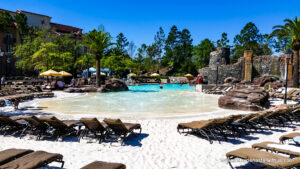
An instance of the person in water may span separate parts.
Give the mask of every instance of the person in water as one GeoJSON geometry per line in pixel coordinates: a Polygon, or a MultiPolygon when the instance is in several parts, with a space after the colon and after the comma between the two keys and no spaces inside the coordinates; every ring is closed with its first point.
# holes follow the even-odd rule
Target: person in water
{"type": "Polygon", "coordinates": [[[161,84],[159,85],[160,89],[163,89],[163,85],[161,84]]]}

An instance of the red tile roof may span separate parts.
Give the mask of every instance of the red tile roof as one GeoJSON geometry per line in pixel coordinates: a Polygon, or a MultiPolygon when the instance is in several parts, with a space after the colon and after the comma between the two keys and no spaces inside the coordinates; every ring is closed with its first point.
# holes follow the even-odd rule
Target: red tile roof
{"type": "Polygon", "coordinates": [[[57,32],[66,33],[76,33],[80,34],[82,33],[82,29],[66,25],[54,23],[50,23],[52,29],[53,27],[57,32]]]}

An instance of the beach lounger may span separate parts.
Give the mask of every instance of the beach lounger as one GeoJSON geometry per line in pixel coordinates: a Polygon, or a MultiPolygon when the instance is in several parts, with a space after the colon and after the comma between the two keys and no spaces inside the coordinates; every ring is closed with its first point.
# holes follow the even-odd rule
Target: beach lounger
{"type": "Polygon", "coordinates": [[[214,124],[214,120],[203,120],[199,121],[194,121],[186,123],[179,123],[177,127],[177,131],[181,134],[182,133],[186,133],[186,135],[190,133],[195,133],[200,136],[205,137],[211,144],[213,143],[212,138],[212,136],[215,140],[217,138],[211,130],[210,127],[214,124]],[[186,130],[188,131],[185,131],[186,130]]]}
{"type": "Polygon", "coordinates": [[[271,144],[278,145],[283,145],[275,142],[266,141],[266,142],[257,143],[252,145],[252,148],[257,149],[259,150],[264,149],[268,151],[268,150],[276,153],[280,153],[284,154],[289,155],[292,157],[300,157],[300,153],[298,152],[296,152],[285,149],[274,147],[269,146],[270,144],[273,145],[271,144]]]}
{"type": "Polygon", "coordinates": [[[292,99],[292,97],[296,97],[295,96],[300,94],[300,90],[297,90],[294,92],[290,95],[288,95],[290,96],[286,98],[288,99],[292,99]]]}
{"type": "Polygon", "coordinates": [[[80,122],[84,124],[85,128],[86,129],[81,132],[79,139],[85,137],[89,136],[89,133],[92,133],[95,138],[99,140],[99,142],[100,144],[105,137],[107,126],[107,124],[105,123],[101,123],[96,119],[98,118],[82,118],[81,117],[80,122]]]}
{"type": "Polygon", "coordinates": [[[126,166],[124,164],[118,163],[113,163],[98,161],[94,161],[96,162],[93,162],[81,168],[82,169],[126,169],[126,166]]]}
{"type": "Polygon", "coordinates": [[[257,150],[252,148],[241,148],[227,153],[226,154],[229,164],[232,169],[234,168],[231,163],[231,160],[237,158],[248,160],[251,164],[258,163],[268,167],[277,168],[288,168],[299,167],[300,165],[300,157],[292,159],[285,156],[280,155],[264,151],[257,150]]]}
{"type": "MultiPolygon", "coordinates": [[[[293,94],[294,93],[298,91],[296,89],[292,89],[288,91],[287,94],[287,98],[291,97],[293,94]]],[[[281,93],[279,94],[275,94],[275,97],[283,99],[285,97],[285,93],[281,93]]]]}
{"type": "Polygon", "coordinates": [[[1,169],[34,169],[38,168],[43,167],[53,162],[56,162],[61,163],[61,168],[63,168],[64,163],[62,154],[50,153],[43,151],[36,151],[31,153],[30,153],[14,160],[5,164],[0,166],[1,169]]]}
{"type": "Polygon", "coordinates": [[[21,131],[25,128],[25,124],[24,124],[19,120],[18,119],[14,120],[8,116],[2,115],[0,115],[0,118],[1,130],[3,133],[3,135],[5,135],[9,132],[13,132],[13,134],[14,134],[21,131]]]}
{"type": "Polygon", "coordinates": [[[76,133],[76,134],[78,133],[74,127],[76,127],[76,125],[77,121],[73,120],[69,121],[68,120],[62,121],[58,119],[54,116],[50,116],[52,117],[40,117],[40,120],[48,124],[53,130],[53,136],[56,136],[56,140],[57,142],[59,138],[63,138],[64,136],[71,135],[76,133]]]}
{"type": "Polygon", "coordinates": [[[252,123],[248,123],[249,120],[253,118],[253,117],[257,115],[257,113],[250,113],[252,114],[247,114],[231,123],[231,124],[233,128],[237,128],[237,129],[241,128],[245,134],[247,134],[247,130],[251,132],[251,129],[255,130],[256,131],[257,131],[257,127],[256,126],[251,124],[252,123]]]}
{"type": "Polygon", "coordinates": [[[109,134],[113,134],[118,135],[121,140],[121,145],[123,145],[124,141],[124,139],[130,135],[132,133],[134,133],[134,130],[139,130],[139,132],[140,134],[142,129],[140,124],[136,123],[124,123],[119,119],[104,119],[104,122],[108,125],[109,129],[112,129],[109,132],[109,134]]]}
{"type": "Polygon", "coordinates": [[[299,136],[300,136],[300,132],[296,132],[294,133],[286,134],[281,136],[279,139],[281,143],[283,143],[287,140],[293,139],[294,137],[299,136]]]}
{"type": "Polygon", "coordinates": [[[25,116],[21,118],[28,122],[26,129],[21,133],[20,138],[21,138],[27,134],[31,134],[37,136],[36,140],[41,140],[39,139],[43,136],[46,136],[47,134],[48,125],[46,123],[35,116],[25,116]]]}
{"type": "Polygon", "coordinates": [[[6,164],[7,163],[20,157],[33,152],[33,150],[23,149],[8,149],[6,150],[0,151],[0,165],[6,164]]]}

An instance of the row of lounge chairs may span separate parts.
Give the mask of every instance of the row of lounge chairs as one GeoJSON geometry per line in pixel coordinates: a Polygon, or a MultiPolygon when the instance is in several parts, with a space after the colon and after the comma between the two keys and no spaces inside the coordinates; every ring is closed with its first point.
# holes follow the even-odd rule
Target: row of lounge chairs
{"type": "Polygon", "coordinates": [[[210,89],[204,90],[204,93],[209,94],[225,94],[231,90],[233,88],[230,86],[214,86],[214,87],[210,89]]]}
{"type": "MultiPolygon", "coordinates": [[[[53,162],[56,162],[61,163],[61,169],[64,166],[63,155],[56,153],[51,153],[43,151],[35,151],[28,149],[5,149],[7,150],[0,151],[0,168],[3,169],[35,169],[37,168],[44,167],[53,162]]],[[[126,165],[119,163],[111,163],[99,161],[95,161],[81,168],[82,169],[126,169],[126,165]]]]}
{"type": "MultiPolygon", "coordinates": [[[[232,159],[238,158],[242,159],[247,160],[252,164],[257,163],[264,165],[265,167],[278,168],[299,168],[300,166],[300,153],[295,151],[288,150],[283,148],[279,148],[277,147],[281,145],[280,144],[275,142],[265,141],[266,142],[257,143],[252,145],[252,148],[240,148],[236,150],[226,153],[226,156],[231,167],[232,168],[234,168],[231,162],[232,159]],[[278,145],[275,147],[269,145],[271,145],[278,145]],[[283,154],[283,155],[275,154],[278,153],[283,154]],[[288,155],[289,156],[282,156],[284,155],[288,155]],[[265,151],[260,151],[262,150],[267,150],[265,151]]],[[[291,139],[293,135],[294,136],[300,136],[300,133],[293,133],[285,135],[284,135],[279,138],[280,142],[281,142],[285,139],[291,139]]]]}
{"type": "Polygon", "coordinates": [[[243,134],[247,134],[252,133],[258,130],[270,129],[273,127],[283,127],[294,122],[298,122],[300,119],[300,108],[298,105],[297,107],[285,109],[280,109],[272,111],[264,111],[243,115],[241,114],[237,115],[233,115],[222,118],[217,118],[206,120],[194,121],[186,123],[178,123],[177,129],[179,133],[191,134],[195,134],[201,137],[207,139],[211,143],[213,143],[213,140],[218,140],[220,143],[220,138],[224,138],[226,142],[229,135],[235,138],[239,137],[243,134]]]}
{"type": "MultiPolygon", "coordinates": [[[[294,89],[292,89],[288,91],[287,94],[287,99],[296,101],[300,101],[300,97],[298,97],[296,96],[300,95],[300,90],[294,89]]],[[[270,92],[270,97],[277,98],[279,98],[284,99],[285,95],[285,93],[282,93],[270,92]]]]}
{"type": "Polygon", "coordinates": [[[13,135],[20,134],[20,139],[26,135],[31,135],[36,136],[36,140],[39,140],[45,137],[55,137],[56,141],[66,136],[77,136],[79,141],[84,138],[92,138],[97,139],[100,143],[104,140],[113,136],[114,136],[116,140],[121,142],[122,146],[124,143],[124,139],[128,137],[130,134],[134,134],[134,130],[139,130],[140,134],[142,129],[140,124],[132,123],[124,123],[119,119],[104,119],[103,123],[99,122],[96,118],[82,118],[79,120],[60,120],[53,116],[43,116],[39,118],[35,116],[25,116],[17,117],[13,119],[10,117],[4,115],[0,115],[0,131],[4,134],[2,135],[13,134],[13,135]]]}

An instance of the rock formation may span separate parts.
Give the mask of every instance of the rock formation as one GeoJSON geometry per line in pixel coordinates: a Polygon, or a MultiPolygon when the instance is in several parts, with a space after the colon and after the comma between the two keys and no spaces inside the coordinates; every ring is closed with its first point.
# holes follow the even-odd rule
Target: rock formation
{"type": "Polygon", "coordinates": [[[236,89],[232,90],[225,95],[226,96],[221,96],[218,101],[219,107],[226,109],[242,110],[247,111],[258,111],[263,110],[263,107],[267,105],[269,96],[267,92],[261,89],[247,88],[243,88],[245,89],[236,89]]]}
{"type": "Polygon", "coordinates": [[[123,83],[124,82],[120,79],[113,78],[108,80],[105,83],[105,85],[103,85],[99,88],[96,90],[99,92],[112,92],[123,91],[127,91],[128,89],[127,85],[123,83]]]}

